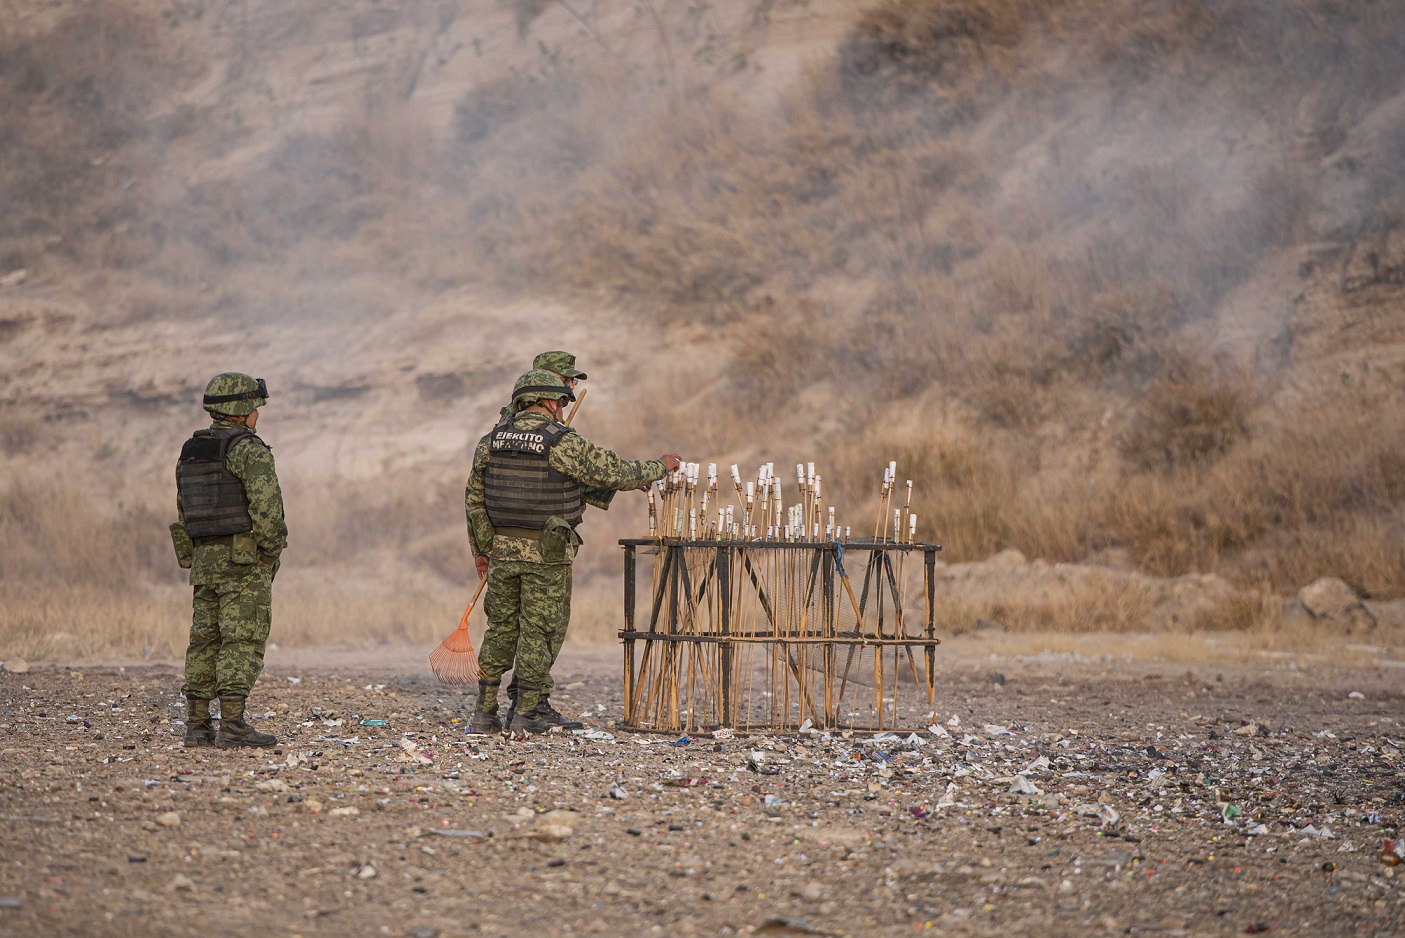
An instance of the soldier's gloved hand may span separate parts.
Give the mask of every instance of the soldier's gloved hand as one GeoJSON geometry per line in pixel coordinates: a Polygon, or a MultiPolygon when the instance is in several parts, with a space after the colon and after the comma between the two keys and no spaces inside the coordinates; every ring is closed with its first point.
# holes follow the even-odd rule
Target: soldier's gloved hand
{"type": "Polygon", "coordinates": [[[476,569],[480,580],[484,579],[488,571],[489,563],[489,558],[485,556],[479,556],[475,558],[476,569]]]}
{"type": "Polygon", "coordinates": [[[681,460],[678,454],[665,454],[659,458],[665,465],[669,472],[677,471],[681,464],[681,460]]]}

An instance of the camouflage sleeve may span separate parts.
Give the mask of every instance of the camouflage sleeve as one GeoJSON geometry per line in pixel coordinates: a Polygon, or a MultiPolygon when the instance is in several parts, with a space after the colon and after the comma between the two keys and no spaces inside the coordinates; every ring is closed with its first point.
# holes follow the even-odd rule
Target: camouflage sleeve
{"type": "Polygon", "coordinates": [[[478,442],[475,452],[472,467],[465,491],[465,507],[468,518],[468,531],[471,547],[475,557],[483,555],[478,545],[474,530],[474,524],[472,515],[475,509],[485,509],[485,489],[484,476],[489,453],[488,437],[486,435],[478,442]]]}
{"type": "Polygon", "coordinates": [[[271,450],[260,441],[244,440],[238,442],[227,452],[226,463],[230,471],[243,482],[253,523],[252,533],[262,559],[270,563],[276,562],[287,544],[288,536],[282,495],[271,450]]]}
{"type": "Polygon", "coordinates": [[[596,446],[575,432],[569,432],[551,450],[549,459],[551,467],[590,488],[619,491],[637,489],[663,478],[666,473],[664,462],[657,460],[630,461],[609,450],[596,446]]]}
{"type": "Polygon", "coordinates": [[[582,486],[582,498],[586,505],[607,511],[616,492],[612,489],[601,488],[590,486],[582,486]]]}

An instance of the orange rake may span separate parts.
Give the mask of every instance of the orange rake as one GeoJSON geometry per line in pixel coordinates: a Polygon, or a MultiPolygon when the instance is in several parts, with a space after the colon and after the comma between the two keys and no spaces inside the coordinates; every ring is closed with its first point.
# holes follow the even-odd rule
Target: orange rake
{"type": "Polygon", "coordinates": [[[465,612],[457,629],[442,641],[429,657],[429,663],[432,671],[441,682],[455,686],[465,686],[476,682],[482,674],[468,628],[469,618],[486,584],[486,576],[479,584],[465,612]]]}

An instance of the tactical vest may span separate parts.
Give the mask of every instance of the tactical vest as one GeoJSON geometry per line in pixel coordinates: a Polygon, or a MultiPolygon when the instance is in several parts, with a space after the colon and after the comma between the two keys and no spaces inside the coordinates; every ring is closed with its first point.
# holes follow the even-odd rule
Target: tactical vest
{"type": "Polygon", "coordinates": [[[485,507],[495,528],[510,527],[541,530],[552,516],[559,516],[574,526],[582,519],[584,506],[579,482],[550,468],[549,454],[559,440],[571,431],[564,425],[553,423],[536,430],[517,430],[509,420],[497,425],[490,435],[490,448],[485,475],[485,507]]]}
{"type": "Polygon", "coordinates": [[[177,469],[177,486],[185,518],[185,528],[192,540],[250,532],[253,526],[246,494],[242,482],[226,466],[226,453],[233,444],[244,438],[259,439],[250,430],[204,429],[197,432],[183,447],[177,469]]]}

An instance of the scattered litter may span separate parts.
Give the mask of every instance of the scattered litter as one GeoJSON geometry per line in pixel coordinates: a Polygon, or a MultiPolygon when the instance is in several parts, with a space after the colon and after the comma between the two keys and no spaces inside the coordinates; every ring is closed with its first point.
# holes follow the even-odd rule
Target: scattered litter
{"type": "Polygon", "coordinates": [[[1021,773],[1022,775],[1041,772],[1048,771],[1050,767],[1050,763],[1047,757],[1041,755],[1024,768],[1021,773]]]}
{"type": "Polygon", "coordinates": [[[670,744],[673,747],[677,748],[687,746],[693,742],[693,738],[685,734],[670,744]]]}
{"type": "Polygon", "coordinates": [[[628,792],[617,783],[612,783],[608,793],[608,798],[616,800],[623,800],[629,797],[628,792]]]}
{"type": "Polygon", "coordinates": [[[929,733],[935,737],[943,739],[950,739],[951,737],[950,733],[940,725],[934,723],[930,726],[928,728],[929,733]]]}
{"type": "Polygon", "coordinates": [[[22,906],[21,900],[17,898],[7,897],[0,897],[0,909],[20,909],[22,906]]]}
{"type": "Polygon", "coordinates": [[[365,719],[360,722],[360,725],[370,727],[384,726],[388,725],[388,721],[384,719],[365,719]]]}
{"type": "Polygon", "coordinates": [[[796,917],[774,917],[764,921],[754,929],[753,934],[790,935],[797,934],[820,934],[805,919],[796,917]]]}
{"type": "Polygon", "coordinates": [[[707,778],[697,777],[682,777],[678,778],[670,778],[663,781],[664,785],[672,787],[702,787],[708,785],[709,781],[707,778]]]}
{"type": "Polygon", "coordinates": [[[1042,792],[1022,774],[1015,776],[1009,790],[1010,794],[1036,795],[1042,792]]]}
{"type": "Polygon", "coordinates": [[[786,803],[783,799],[773,794],[767,794],[764,798],[764,805],[767,807],[780,807],[785,805],[786,803]]]}
{"type": "Polygon", "coordinates": [[[1364,700],[1365,698],[1364,693],[1357,691],[1353,691],[1348,694],[1348,699],[1359,700],[1364,700]]]}
{"type": "Polygon", "coordinates": [[[608,741],[616,738],[611,734],[598,728],[575,729],[571,732],[578,738],[595,741],[608,741]]]}
{"type": "Polygon", "coordinates": [[[953,715],[947,722],[947,727],[960,727],[960,719],[958,715],[953,715]]]}
{"type": "Polygon", "coordinates": [[[1405,861],[1405,840],[1398,840],[1386,839],[1377,857],[1378,861],[1389,866],[1397,866],[1405,861]]]}
{"type": "Polygon", "coordinates": [[[487,840],[490,835],[484,832],[475,830],[435,828],[428,831],[427,833],[434,836],[457,839],[470,839],[482,841],[487,840]]]}
{"type": "Polygon", "coordinates": [[[291,685],[299,685],[302,680],[300,677],[286,677],[287,682],[291,685]]]}
{"type": "Polygon", "coordinates": [[[1266,824],[1261,823],[1245,830],[1245,834],[1249,836],[1260,836],[1269,834],[1269,830],[1266,824]]]}

